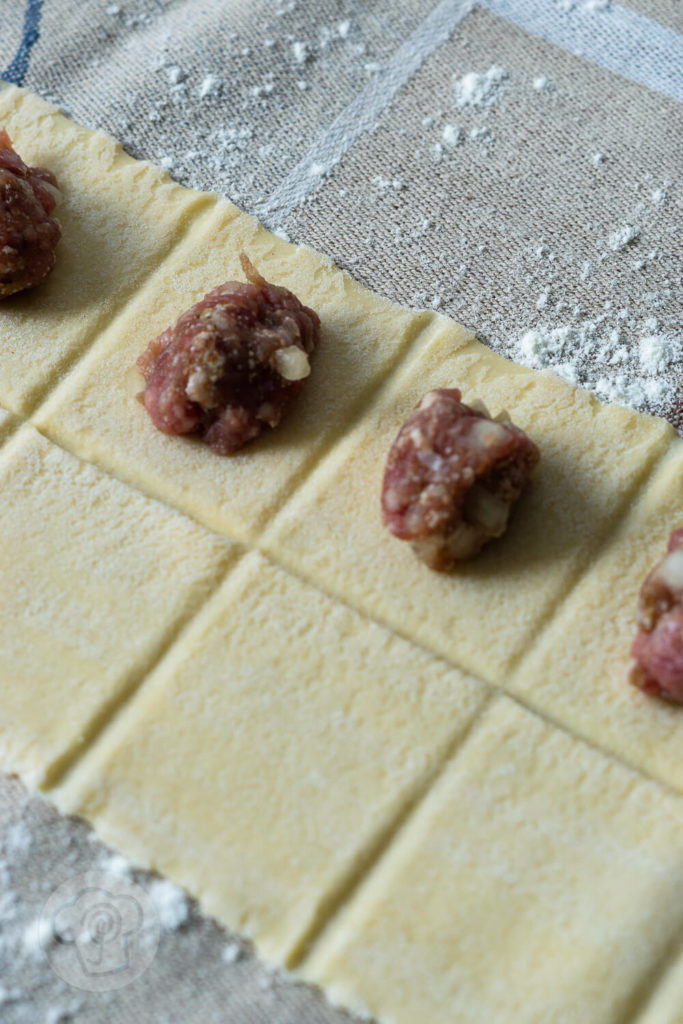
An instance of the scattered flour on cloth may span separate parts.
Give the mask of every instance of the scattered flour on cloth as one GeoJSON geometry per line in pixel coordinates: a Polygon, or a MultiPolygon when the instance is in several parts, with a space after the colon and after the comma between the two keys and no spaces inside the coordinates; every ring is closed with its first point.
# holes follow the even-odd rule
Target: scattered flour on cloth
{"type": "Polygon", "coordinates": [[[625,224],[618,227],[608,236],[608,247],[614,251],[620,251],[638,239],[640,233],[638,229],[632,225],[625,224]]]}
{"type": "Polygon", "coordinates": [[[553,91],[554,87],[553,83],[546,75],[538,75],[533,80],[533,87],[535,91],[543,93],[548,93],[553,91]]]}
{"type": "Polygon", "coordinates": [[[224,962],[231,964],[237,962],[245,956],[245,950],[242,944],[238,941],[231,941],[224,946],[222,953],[222,958],[224,962]]]}
{"type": "Polygon", "coordinates": [[[656,374],[666,372],[681,355],[683,344],[679,341],[659,335],[654,335],[641,338],[639,345],[640,366],[647,373],[656,374]]]}
{"type": "Polygon", "coordinates": [[[458,146],[462,141],[463,135],[462,130],[459,126],[449,123],[444,126],[442,133],[443,142],[448,146],[458,146]]]}
{"type": "Polygon", "coordinates": [[[32,844],[32,836],[30,831],[23,821],[18,821],[9,827],[3,836],[2,843],[6,854],[9,856],[26,853],[30,848],[32,844]]]}
{"type": "Polygon", "coordinates": [[[113,853],[102,860],[99,865],[100,869],[117,877],[126,880],[133,881],[133,866],[127,858],[117,853],[113,853]]]}
{"type": "Polygon", "coordinates": [[[563,13],[569,13],[577,9],[581,11],[592,12],[605,12],[611,10],[611,0],[580,0],[555,0],[557,8],[563,13]]]}
{"type": "Polygon", "coordinates": [[[189,915],[189,907],[186,895],[182,889],[174,883],[166,879],[154,880],[149,886],[148,894],[158,915],[162,928],[170,930],[176,930],[186,921],[189,915]]]}
{"type": "Polygon", "coordinates": [[[507,69],[497,65],[492,65],[486,72],[482,73],[471,71],[454,81],[455,104],[459,108],[485,108],[493,106],[500,99],[509,75],[507,69]]]}
{"type": "Polygon", "coordinates": [[[683,339],[656,334],[656,322],[653,318],[644,325],[653,332],[642,336],[636,346],[623,344],[620,329],[613,329],[606,338],[596,323],[590,321],[577,326],[543,327],[526,331],[516,341],[514,356],[519,362],[536,369],[548,369],[572,384],[583,386],[603,399],[634,408],[659,408],[673,401],[683,368],[683,339]]]}

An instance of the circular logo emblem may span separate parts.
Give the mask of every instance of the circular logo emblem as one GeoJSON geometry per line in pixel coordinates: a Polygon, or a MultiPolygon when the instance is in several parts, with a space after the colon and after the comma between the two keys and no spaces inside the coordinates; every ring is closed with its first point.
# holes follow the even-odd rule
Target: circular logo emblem
{"type": "Polygon", "coordinates": [[[153,960],[158,947],[160,928],[159,919],[153,904],[146,892],[134,882],[105,871],[93,870],[67,879],[51,895],[43,907],[39,924],[46,955],[54,972],[71,986],[87,991],[105,991],[124,987],[144,972],[153,960]]]}

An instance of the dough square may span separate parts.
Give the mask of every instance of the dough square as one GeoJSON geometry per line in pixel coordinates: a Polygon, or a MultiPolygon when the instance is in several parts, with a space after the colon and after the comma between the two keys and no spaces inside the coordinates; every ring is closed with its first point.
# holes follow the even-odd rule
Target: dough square
{"type": "Polygon", "coordinates": [[[44,430],[83,457],[112,470],[145,491],[161,497],[211,527],[251,541],[323,449],[333,441],[409,345],[431,321],[434,314],[409,312],[368,293],[325,258],[304,248],[291,246],[266,231],[255,219],[241,213],[237,218],[231,205],[219,202],[209,215],[198,222],[50,400],[39,411],[35,420],[44,430]],[[305,389],[280,424],[230,457],[216,455],[199,439],[166,436],[156,429],[131,387],[129,370],[148,342],[208,291],[230,279],[244,280],[238,257],[244,249],[262,274],[271,282],[288,287],[319,314],[322,324],[320,345],[312,360],[312,373],[305,389]]]}
{"type": "Polygon", "coordinates": [[[529,654],[510,678],[509,689],[544,712],[627,762],[683,791],[683,721],[680,707],[648,697],[627,683],[630,647],[636,632],[638,597],[644,578],[665,552],[670,532],[683,524],[683,442],[677,439],[629,512],[529,654]]]}
{"type": "Polygon", "coordinates": [[[618,1024],[630,1018],[655,969],[683,924],[683,806],[678,798],[501,696],[484,714],[386,854],[301,968],[305,979],[323,985],[332,999],[396,1024],[510,1024],[586,1024],[618,1024]]]}
{"type": "Polygon", "coordinates": [[[0,308],[0,401],[14,412],[27,414],[78,353],[106,326],[168,253],[197,212],[214,201],[212,197],[180,187],[160,169],[127,156],[113,137],[78,126],[42,100],[19,88],[9,87],[0,92],[0,125],[8,130],[17,151],[27,163],[47,167],[57,175],[61,194],[54,215],[63,226],[54,270],[40,286],[2,301],[0,308]]]}
{"type": "Polygon", "coordinates": [[[3,770],[22,773],[32,785],[44,783],[53,771],[69,760],[143,675],[185,618],[215,587],[235,546],[68,454],[26,425],[0,451],[0,576],[2,580],[0,626],[0,760],[3,770]]]}
{"type": "Polygon", "coordinates": [[[320,921],[355,882],[370,858],[490,696],[486,687],[447,666],[286,573],[253,551],[237,566],[219,592],[101,740],[53,796],[62,809],[88,817],[102,836],[138,863],[164,871],[200,899],[204,910],[257,941],[260,953],[277,964],[290,963],[320,921]]]}
{"type": "Polygon", "coordinates": [[[532,643],[537,631],[592,559],[674,430],[663,421],[645,418],[621,407],[604,405],[550,373],[542,374],[514,365],[475,342],[462,348],[457,327],[442,319],[443,326],[378,397],[357,427],[308,479],[264,537],[264,546],[280,561],[461,668],[505,687],[510,664],[532,643]],[[387,452],[401,424],[430,387],[460,386],[465,402],[481,397],[494,415],[504,408],[538,445],[542,454],[537,476],[520,500],[505,538],[486,547],[478,557],[450,574],[436,574],[417,559],[409,544],[393,538],[381,524],[380,493],[387,452]]]}

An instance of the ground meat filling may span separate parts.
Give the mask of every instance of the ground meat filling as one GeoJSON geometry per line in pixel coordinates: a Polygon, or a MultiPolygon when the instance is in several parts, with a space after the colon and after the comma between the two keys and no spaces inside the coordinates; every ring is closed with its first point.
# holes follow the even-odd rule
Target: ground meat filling
{"type": "Polygon", "coordinates": [[[269,427],[276,426],[295,397],[299,394],[310,371],[309,358],[318,344],[320,323],[317,313],[303,305],[288,289],[267,283],[257,272],[243,253],[240,258],[248,283],[228,282],[211,292],[181,316],[176,323],[152,341],[137,363],[146,381],[143,402],[157,428],[168,434],[199,434],[218,454],[231,454],[269,427]]]}
{"type": "Polygon", "coordinates": [[[416,554],[431,568],[440,571],[452,570],[457,562],[474,556],[487,541],[501,536],[505,531],[511,511],[539,459],[538,449],[522,430],[512,424],[505,413],[493,420],[482,403],[463,404],[459,389],[439,389],[428,393],[400,430],[390,450],[383,483],[382,506],[384,523],[396,537],[411,541],[416,554]]]}
{"type": "Polygon", "coordinates": [[[678,528],[670,537],[666,556],[657,564],[647,577],[641,589],[638,612],[638,632],[630,650],[634,660],[630,672],[630,681],[648,694],[683,704],[683,528],[678,528]]]}
{"type": "Polygon", "coordinates": [[[56,178],[49,170],[28,167],[12,147],[10,137],[4,129],[0,129],[0,299],[40,283],[51,271],[55,262],[55,248],[62,232],[57,221],[50,216],[56,204],[55,198],[47,185],[57,187],[56,178]]]}

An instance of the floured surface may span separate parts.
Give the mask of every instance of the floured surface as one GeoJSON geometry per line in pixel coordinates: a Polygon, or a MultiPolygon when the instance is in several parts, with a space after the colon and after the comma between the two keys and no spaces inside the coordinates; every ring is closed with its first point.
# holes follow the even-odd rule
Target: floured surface
{"type": "Polygon", "coordinates": [[[632,1017],[654,966],[683,926],[680,898],[683,885],[683,809],[681,802],[502,698],[485,714],[378,870],[370,877],[333,932],[303,967],[306,977],[328,986],[336,999],[398,1024],[422,1020],[455,1021],[464,1024],[552,1021],[581,1024],[587,1020],[616,1024],[632,1017]]]}
{"type": "Polygon", "coordinates": [[[60,372],[121,309],[127,300],[166,256],[195,214],[209,203],[209,196],[179,188],[160,169],[132,160],[110,136],[88,131],[58,114],[51,106],[16,89],[5,89],[0,95],[0,123],[7,129],[18,152],[27,163],[47,167],[56,175],[61,191],[54,215],[63,227],[54,270],[38,288],[2,302],[3,357],[0,401],[13,411],[24,414],[31,411],[39,397],[56,381],[60,372]]]}
{"type": "MultiPolygon", "coordinates": [[[[678,789],[682,779],[672,763],[682,730],[676,709],[647,704],[621,677],[640,581],[678,517],[681,445],[668,424],[597,402],[559,379],[505,363],[444,317],[399,309],[356,285],[321,255],[287,245],[222,199],[185,192],[121,155],[111,140],[74,128],[28,94],[11,90],[0,97],[15,119],[17,148],[33,160],[53,128],[63,176],[72,177],[67,141],[74,132],[89,155],[77,165],[84,180],[99,181],[104,152],[115,169],[102,194],[123,217],[114,252],[82,236],[76,215],[68,230],[84,262],[129,283],[112,298],[75,291],[67,246],[60,289],[68,308],[26,295],[22,317],[35,312],[25,351],[2,348],[8,390],[0,401],[32,418],[0,450],[7,523],[0,545],[7,567],[6,716],[0,725],[3,767],[20,771],[69,810],[83,814],[139,863],[161,868],[200,898],[205,909],[255,938],[264,957],[297,967],[352,1002],[363,1000],[388,1020],[442,1024],[452,998],[461,999],[463,1021],[506,1011],[505,992],[519,993],[520,1019],[545,1024],[548,1005],[564,1006],[566,1020],[609,1022],[647,990],[679,928],[680,799],[568,734],[571,730],[678,789]],[[307,389],[282,426],[228,460],[190,439],[161,436],[137,401],[125,373],[147,342],[201,295],[237,272],[242,247],[266,277],[289,287],[320,314],[324,330],[307,389]],[[507,537],[450,577],[433,574],[379,526],[379,492],[385,454],[402,420],[430,387],[452,385],[510,415],[542,449],[539,473],[518,507],[507,537]],[[415,945],[413,970],[383,960],[403,933],[415,945]],[[503,920],[497,917],[501,850],[510,852],[503,920]],[[495,686],[509,689],[556,724],[491,693],[495,686]],[[149,250],[124,223],[152,223],[149,250]],[[39,342],[53,332],[55,358],[40,362],[39,342]],[[456,997],[451,950],[467,965],[456,997]],[[609,670],[585,658],[595,646],[610,657],[609,670]],[[395,923],[394,938],[385,938],[376,905],[395,923]],[[547,947],[567,974],[543,965],[547,947]],[[604,892],[608,914],[596,922],[594,909],[604,892]],[[471,943],[451,931],[460,914],[471,943]],[[230,537],[264,549],[243,554],[230,537]],[[472,863],[458,863],[461,835],[472,863]],[[621,684],[611,719],[609,694],[621,684]]],[[[0,310],[13,332],[23,323],[12,303],[0,310]]],[[[98,206],[85,189],[80,204],[85,220],[98,206]]]]}
{"type": "Polygon", "coordinates": [[[591,565],[532,650],[510,678],[510,689],[553,718],[677,789],[683,791],[683,765],[681,761],[681,708],[670,703],[651,699],[623,684],[628,671],[630,646],[634,635],[634,597],[648,572],[664,554],[672,527],[683,523],[683,444],[676,443],[648,482],[648,487],[632,505],[595,564],[591,565]]]}
{"type": "Polygon", "coordinates": [[[268,970],[250,945],[208,918],[172,883],[162,882],[153,876],[135,869],[127,860],[103,845],[84,822],[60,814],[41,797],[30,796],[17,779],[5,778],[0,791],[0,894],[3,910],[3,928],[0,937],[0,1016],[5,1024],[49,1024],[85,1020],[90,1024],[113,1021],[144,1020],[183,1024],[247,1020],[251,1024],[273,1024],[275,1012],[280,1024],[319,1024],[332,1014],[349,1024],[350,1017],[332,1010],[322,993],[302,984],[293,985],[285,975],[268,970]],[[123,987],[91,993],[66,984],[49,966],[47,958],[65,950],[39,929],[44,902],[68,875],[95,871],[105,886],[133,880],[148,893],[154,907],[160,905],[163,918],[160,949],[147,970],[123,987]],[[134,1014],[137,1001],[145,1009],[142,1016],[134,1014]]]}
{"type": "MultiPolygon", "coordinates": [[[[626,72],[649,53],[647,25],[628,24],[623,4],[572,0],[494,0],[489,4],[479,2],[385,109],[375,125],[345,155],[307,200],[268,223],[284,228],[291,238],[327,251],[369,287],[406,304],[433,307],[476,329],[477,337],[501,354],[523,362],[521,341],[531,330],[543,336],[560,329],[574,338],[562,351],[550,350],[545,361],[598,394],[668,418],[683,430],[683,402],[678,384],[683,368],[680,310],[682,252],[680,222],[681,113],[679,104],[585,59],[591,41],[603,45],[625,20],[620,50],[626,72]],[[664,373],[650,374],[637,358],[640,339],[661,333],[677,347],[677,356],[664,373]],[[505,73],[489,104],[457,106],[457,83],[488,76],[494,68],[505,73]],[[540,38],[549,23],[566,28],[573,54],[540,38]],[[620,249],[611,248],[609,238],[631,226],[638,235],[620,249]]],[[[654,67],[680,82],[680,36],[652,55],[654,67]]],[[[647,2],[649,16],[663,21],[662,1],[647,2]]],[[[683,13],[678,3],[677,30],[683,32],[683,13]]],[[[455,2],[448,7],[454,19],[462,8],[455,2]]],[[[633,0],[642,11],[646,0],[633,0]]]]}
{"type": "Polygon", "coordinates": [[[99,832],[139,863],[160,869],[184,883],[218,919],[253,938],[270,961],[289,962],[338,891],[341,895],[411,798],[425,786],[444,755],[457,740],[488,696],[487,688],[440,663],[278,569],[260,555],[250,554],[169,659],[160,668],[94,757],[87,758],[57,795],[59,806],[92,819],[99,832]]]}
{"type": "Polygon", "coordinates": [[[458,665],[504,686],[508,669],[589,562],[674,432],[663,421],[647,420],[622,408],[605,406],[549,374],[539,375],[511,364],[476,343],[463,348],[457,329],[442,320],[433,339],[409,361],[368,411],[361,424],[319,467],[268,531],[264,542],[277,558],[417,642],[438,651],[458,665]],[[482,399],[494,415],[503,409],[537,444],[542,454],[537,476],[519,502],[504,540],[488,545],[479,557],[448,575],[435,574],[416,559],[409,545],[393,538],[381,525],[379,499],[387,452],[402,422],[429,389],[444,386],[459,386],[465,402],[482,399]]]}
{"type": "Polygon", "coordinates": [[[315,252],[286,245],[226,202],[218,202],[195,225],[123,313],[101,337],[76,370],[37,412],[36,422],[81,456],[96,462],[215,528],[252,541],[314,457],[340,433],[369,393],[392,368],[405,349],[433,319],[429,313],[413,314],[375,298],[315,252]],[[135,396],[143,382],[131,382],[129,371],[150,340],[209,290],[230,279],[243,280],[239,251],[244,249],[266,279],[287,287],[321,316],[321,343],[312,358],[312,372],[305,389],[276,431],[269,431],[230,458],[218,458],[199,442],[160,434],[135,396]]]}
{"type": "Polygon", "coordinates": [[[104,708],[115,705],[141,677],[191,606],[202,601],[223,574],[233,545],[72,457],[27,425],[0,452],[0,487],[4,496],[0,513],[0,576],[3,580],[0,625],[0,680],[2,712],[0,751],[3,767],[38,781],[62,758],[73,755],[104,708]]]}

